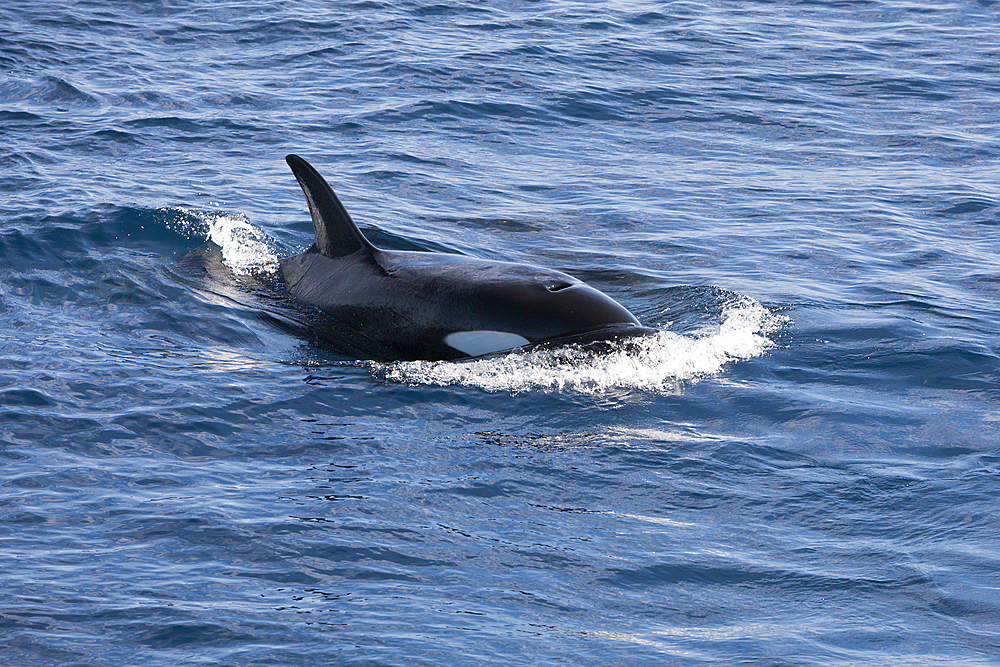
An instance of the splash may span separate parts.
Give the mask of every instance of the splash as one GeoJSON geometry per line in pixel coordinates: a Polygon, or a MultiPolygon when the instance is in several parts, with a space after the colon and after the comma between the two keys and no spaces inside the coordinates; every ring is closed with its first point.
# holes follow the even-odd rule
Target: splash
{"type": "Polygon", "coordinates": [[[657,336],[632,340],[612,352],[594,352],[572,347],[555,350],[526,351],[462,362],[400,362],[372,365],[372,372],[388,380],[415,385],[463,385],[491,391],[573,391],[591,394],[620,389],[636,389],[659,393],[676,391],[685,381],[693,381],[720,373],[727,364],[760,356],[774,344],[767,336],[785,325],[787,318],[773,313],[751,298],[741,296],[722,308],[720,323],[689,336],[662,330],[657,336]]]}
{"type": "Polygon", "coordinates": [[[222,211],[208,211],[186,208],[159,208],[168,228],[189,238],[203,237],[220,248],[224,264],[237,276],[268,274],[276,274],[282,250],[278,243],[261,229],[250,223],[246,216],[222,211]]]}
{"type": "Polygon", "coordinates": [[[245,217],[226,213],[216,214],[202,214],[209,226],[207,238],[220,247],[224,263],[237,275],[246,275],[258,273],[276,274],[279,258],[275,242],[263,231],[249,222],[245,217]]]}

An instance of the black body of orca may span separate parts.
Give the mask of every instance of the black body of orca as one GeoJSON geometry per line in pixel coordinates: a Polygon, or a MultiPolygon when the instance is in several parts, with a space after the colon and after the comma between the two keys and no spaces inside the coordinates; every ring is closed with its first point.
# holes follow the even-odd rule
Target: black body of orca
{"type": "Polygon", "coordinates": [[[485,260],[458,255],[427,252],[382,250],[369,243],[325,179],[303,158],[291,154],[286,158],[306,197],[313,223],[316,241],[306,252],[281,260],[280,267],[286,288],[293,297],[312,305],[352,334],[352,345],[376,360],[451,360],[491,354],[516,348],[603,343],[655,333],[607,295],[564,273],[530,265],[485,260]]]}

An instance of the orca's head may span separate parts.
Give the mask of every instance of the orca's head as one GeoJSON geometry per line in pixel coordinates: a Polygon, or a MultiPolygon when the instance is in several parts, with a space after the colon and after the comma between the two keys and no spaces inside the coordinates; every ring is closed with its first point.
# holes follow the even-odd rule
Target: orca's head
{"type": "Polygon", "coordinates": [[[651,334],[654,330],[643,327],[629,311],[606,294],[565,273],[527,265],[470,260],[460,299],[451,306],[460,312],[452,321],[461,327],[444,335],[444,342],[451,348],[470,356],[478,356],[529,346],[555,346],[574,343],[585,344],[651,334]]]}

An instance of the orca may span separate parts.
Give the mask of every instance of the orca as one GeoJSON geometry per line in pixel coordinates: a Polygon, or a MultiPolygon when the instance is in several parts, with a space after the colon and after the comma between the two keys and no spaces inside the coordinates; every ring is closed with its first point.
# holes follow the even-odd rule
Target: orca
{"type": "Polygon", "coordinates": [[[320,310],[340,332],[331,332],[338,340],[348,336],[352,346],[376,361],[455,360],[523,349],[569,345],[612,344],[616,341],[654,334],[656,330],[643,327],[629,311],[604,293],[565,273],[532,265],[488,260],[461,255],[419,251],[378,249],[365,237],[324,177],[302,157],[290,154],[285,158],[303,191],[313,221],[314,243],[303,253],[280,260],[280,271],[286,290],[294,297],[320,310]]]}

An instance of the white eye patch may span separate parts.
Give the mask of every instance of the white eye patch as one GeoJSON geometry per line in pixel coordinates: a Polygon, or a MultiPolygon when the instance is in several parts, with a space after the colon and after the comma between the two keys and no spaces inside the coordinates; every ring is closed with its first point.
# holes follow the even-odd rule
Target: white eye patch
{"type": "Polygon", "coordinates": [[[480,331],[465,331],[452,333],[445,337],[444,342],[449,346],[471,356],[478,356],[506,350],[530,343],[527,339],[517,334],[499,331],[482,330],[480,331]]]}

